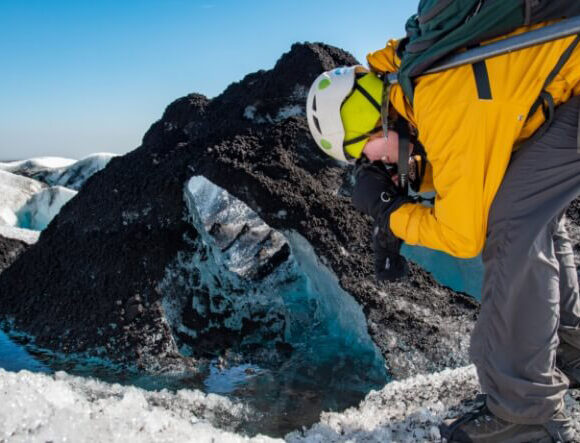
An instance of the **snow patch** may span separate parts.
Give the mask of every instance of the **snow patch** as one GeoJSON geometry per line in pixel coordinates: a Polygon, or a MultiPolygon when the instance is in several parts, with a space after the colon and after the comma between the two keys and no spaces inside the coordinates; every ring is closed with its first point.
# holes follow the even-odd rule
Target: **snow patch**
{"type": "Polygon", "coordinates": [[[23,241],[25,243],[31,245],[37,242],[40,235],[40,232],[27,229],[18,228],[13,226],[4,226],[0,224],[0,236],[11,239],[23,241]]]}
{"type": "Polygon", "coordinates": [[[305,107],[297,105],[293,105],[291,106],[286,106],[280,109],[275,119],[278,122],[289,118],[297,116],[305,116],[305,107]]]}
{"type": "Polygon", "coordinates": [[[37,441],[64,441],[87,442],[102,441],[123,443],[128,441],[151,442],[165,441],[178,442],[252,442],[261,443],[279,441],[261,435],[251,439],[234,433],[248,411],[244,406],[214,394],[207,395],[199,391],[183,390],[173,393],[166,391],[150,392],[137,388],[105,383],[88,378],[73,377],[61,371],[53,375],[36,374],[25,371],[13,373],[0,369],[0,401],[3,406],[0,410],[0,441],[20,442],[37,441]]]}
{"type": "Polygon", "coordinates": [[[12,172],[16,170],[31,169],[44,169],[59,168],[69,166],[76,162],[77,160],[59,157],[39,157],[20,161],[6,162],[0,162],[0,169],[12,172]]]}

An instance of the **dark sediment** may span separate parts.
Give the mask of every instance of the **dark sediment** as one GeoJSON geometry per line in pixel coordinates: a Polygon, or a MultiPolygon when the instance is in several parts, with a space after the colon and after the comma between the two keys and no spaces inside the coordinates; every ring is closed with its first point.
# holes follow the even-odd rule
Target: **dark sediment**
{"type": "MultiPolygon", "coordinates": [[[[190,247],[184,236],[194,240],[198,234],[184,216],[186,210],[183,198],[184,183],[193,175],[203,175],[249,205],[273,228],[297,231],[311,243],[317,253],[337,275],[342,287],[364,307],[371,336],[383,353],[393,374],[398,377],[466,363],[465,344],[478,309],[476,303],[437,284],[427,273],[414,266],[409,282],[379,285],[374,279],[370,241],[370,221],[351,208],[347,185],[350,171],[320,154],[310,137],[303,109],[308,86],[321,71],[356,62],[352,56],[336,48],[320,44],[294,45],[271,70],[252,73],[211,101],[195,93],[174,101],[145,135],[141,147],[122,157],[112,159],[106,168],[89,179],[75,199],[65,206],[36,243],[0,276],[0,316],[13,318],[15,328],[34,334],[39,345],[66,352],[100,353],[115,361],[148,364],[180,358],[161,305],[163,295],[159,285],[176,254],[190,247]]],[[[242,333],[221,325],[212,332],[217,353],[234,349],[242,333]]]]}

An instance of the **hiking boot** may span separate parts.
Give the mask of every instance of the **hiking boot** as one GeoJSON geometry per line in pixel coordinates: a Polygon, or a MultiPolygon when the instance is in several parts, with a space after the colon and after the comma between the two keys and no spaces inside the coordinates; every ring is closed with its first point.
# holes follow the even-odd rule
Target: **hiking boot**
{"type": "Polygon", "coordinates": [[[565,343],[560,343],[557,350],[557,367],[569,378],[569,389],[576,389],[580,388],[580,352],[577,348],[565,343]]]}
{"type": "Polygon", "coordinates": [[[562,412],[558,413],[548,422],[541,425],[523,425],[505,421],[494,415],[484,404],[477,409],[455,420],[446,420],[440,427],[441,436],[448,442],[507,443],[513,443],[536,442],[540,443],[559,442],[574,442],[575,433],[572,427],[571,419],[562,412]]]}

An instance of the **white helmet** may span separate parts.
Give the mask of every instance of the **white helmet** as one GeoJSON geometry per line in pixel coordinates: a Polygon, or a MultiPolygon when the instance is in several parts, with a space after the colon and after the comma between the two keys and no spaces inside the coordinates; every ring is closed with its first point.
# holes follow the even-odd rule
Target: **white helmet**
{"type": "Polygon", "coordinates": [[[323,73],[315,80],[310,89],[307,100],[307,119],[310,131],[318,146],[328,155],[340,161],[348,162],[343,147],[345,132],[340,113],[341,106],[343,102],[353,89],[355,82],[356,65],[351,67],[340,67],[323,73]]]}

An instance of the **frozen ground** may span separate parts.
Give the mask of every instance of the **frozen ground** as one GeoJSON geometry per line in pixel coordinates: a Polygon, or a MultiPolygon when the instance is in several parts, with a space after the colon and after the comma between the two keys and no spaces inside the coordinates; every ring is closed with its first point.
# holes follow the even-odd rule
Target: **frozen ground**
{"type": "MultiPolygon", "coordinates": [[[[36,374],[25,371],[14,373],[0,370],[0,441],[15,442],[46,441],[105,442],[269,442],[278,441],[265,436],[246,437],[236,432],[244,417],[254,412],[243,405],[214,394],[206,395],[199,391],[181,390],[174,393],[166,391],[149,392],[136,388],[104,383],[92,379],[75,377],[59,372],[53,375],[36,374]]],[[[380,391],[371,392],[359,406],[340,413],[323,413],[319,422],[309,429],[298,430],[285,436],[285,440],[290,443],[355,442],[403,442],[440,441],[437,425],[443,418],[457,416],[473,406],[460,400],[467,398],[474,398],[479,388],[473,367],[471,366],[391,383],[380,391]]],[[[579,391],[571,391],[566,400],[568,409],[575,417],[580,417],[579,391]]],[[[576,431],[580,433],[580,424],[576,423],[576,431]]]]}

